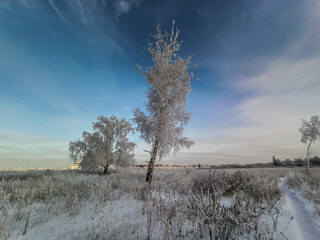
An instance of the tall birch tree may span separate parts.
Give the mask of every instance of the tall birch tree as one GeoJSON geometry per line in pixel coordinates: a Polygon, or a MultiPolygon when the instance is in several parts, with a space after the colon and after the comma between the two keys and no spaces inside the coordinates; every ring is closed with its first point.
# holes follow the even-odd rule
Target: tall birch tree
{"type": "Polygon", "coordinates": [[[162,33],[158,25],[157,32],[154,36],[155,42],[149,44],[148,50],[153,60],[154,66],[148,68],[144,71],[141,66],[138,66],[139,71],[146,80],[149,86],[147,94],[148,101],[145,105],[148,113],[146,114],[139,109],[135,109],[133,113],[133,121],[137,126],[136,130],[140,132],[140,137],[152,146],[146,179],[146,181],[150,184],[152,180],[154,166],[157,156],[160,160],[172,150],[174,154],[184,147],[190,148],[195,143],[188,138],[183,136],[184,128],[187,124],[190,118],[191,114],[186,112],[186,102],[187,94],[192,90],[190,85],[193,75],[189,66],[191,58],[183,59],[175,53],[179,51],[182,41],[178,42],[179,30],[175,29],[173,20],[172,28],[170,33],[166,32],[162,33]]]}
{"type": "Polygon", "coordinates": [[[310,121],[306,121],[304,118],[302,121],[302,126],[299,130],[301,134],[301,142],[304,143],[308,144],[307,149],[307,172],[310,173],[309,158],[310,160],[310,148],[312,143],[320,139],[320,123],[319,116],[311,116],[311,117],[310,121]]]}

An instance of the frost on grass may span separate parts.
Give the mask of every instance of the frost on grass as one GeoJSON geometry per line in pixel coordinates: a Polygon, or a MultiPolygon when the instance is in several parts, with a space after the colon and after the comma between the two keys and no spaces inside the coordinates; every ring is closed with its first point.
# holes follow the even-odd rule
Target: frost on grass
{"type": "Polygon", "coordinates": [[[103,175],[74,171],[54,171],[11,173],[0,173],[0,239],[152,239],[283,239],[277,225],[280,216],[282,194],[278,184],[278,176],[251,172],[240,171],[236,172],[191,170],[183,171],[157,171],[151,190],[144,180],[144,172],[140,170],[117,170],[107,175],[103,175]]]}
{"type": "Polygon", "coordinates": [[[313,204],[314,212],[315,217],[319,219],[320,221],[320,173],[319,171],[316,167],[315,169],[311,169],[311,170],[310,174],[306,174],[305,172],[297,172],[288,174],[287,180],[287,184],[289,188],[300,193],[313,204]]]}

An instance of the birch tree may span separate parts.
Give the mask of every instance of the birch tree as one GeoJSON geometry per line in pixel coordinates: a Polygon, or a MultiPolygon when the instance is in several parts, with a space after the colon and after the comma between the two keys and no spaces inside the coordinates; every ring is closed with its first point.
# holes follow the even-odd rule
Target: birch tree
{"type": "Polygon", "coordinates": [[[155,42],[149,44],[148,50],[151,55],[154,65],[143,71],[142,67],[138,65],[138,69],[147,82],[149,86],[147,94],[148,101],[145,105],[148,113],[146,114],[139,109],[135,109],[133,113],[133,121],[137,126],[136,130],[140,132],[140,137],[153,147],[150,152],[150,159],[147,172],[146,181],[150,184],[152,180],[154,166],[157,156],[160,160],[172,150],[174,154],[184,147],[190,148],[195,143],[188,138],[183,136],[184,128],[187,124],[190,118],[191,114],[186,112],[186,100],[187,94],[192,90],[190,85],[193,75],[189,66],[191,57],[184,59],[176,55],[180,48],[182,41],[178,42],[179,30],[175,29],[173,21],[171,32],[166,32],[162,33],[158,25],[157,32],[154,36],[155,42]]]}
{"type": "Polygon", "coordinates": [[[308,144],[307,149],[307,172],[310,173],[309,158],[310,160],[310,148],[312,143],[320,139],[320,125],[319,116],[311,116],[311,117],[310,121],[302,120],[302,126],[299,130],[302,135],[301,138],[301,142],[307,144],[308,144]]]}
{"type": "Polygon", "coordinates": [[[129,141],[127,135],[134,132],[134,130],[129,122],[124,119],[119,120],[114,115],[109,118],[100,115],[97,122],[93,123],[93,133],[83,132],[82,136],[83,140],[72,141],[69,145],[69,156],[72,162],[80,162],[81,169],[88,169],[95,170],[103,168],[104,174],[107,173],[110,165],[114,165],[123,167],[127,167],[135,162],[133,151],[136,145],[135,143],[129,141]]]}

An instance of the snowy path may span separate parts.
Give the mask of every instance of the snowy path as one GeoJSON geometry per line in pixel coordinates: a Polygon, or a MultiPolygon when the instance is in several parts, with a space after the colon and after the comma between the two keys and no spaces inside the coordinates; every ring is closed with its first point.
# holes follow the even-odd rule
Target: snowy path
{"type": "Polygon", "coordinates": [[[317,223],[313,216],[313,205],[297,192],[296,193],[292,190],[287,187],[285,178],[281,178],[281,189],[283,190],[285,201],[283,205],[283,211],[284,215],[280,218],[280,228],[288,240],[320,240],[320,229],[317,225],[317,223]]]}

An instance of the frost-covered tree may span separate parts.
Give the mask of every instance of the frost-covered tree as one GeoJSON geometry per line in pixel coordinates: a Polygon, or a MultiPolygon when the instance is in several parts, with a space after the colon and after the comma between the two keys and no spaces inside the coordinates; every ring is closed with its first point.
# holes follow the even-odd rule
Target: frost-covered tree
{"type": "Polygon", "coordinates": [[[301,136],[301,142],[307,144],[308,144],[307,149],[307,170],[309,174],[310,172],[309,166],[310,152],[310,148],[312,143],[320,139],[320,123],[319,116],[311,116],[310,122],[304,119],[302,121],[302,126],[299,130],[302,135],[301,136]]]}
{"type": "Polygon", "coordinates": [[[82,136],[83,140],[71,141],[69,145],[69,156],[71,161],[76,162],[80,162],[81,169],[88,169],[92,170],[103,169],[105,174],[106,174],[110,165],[114,165],[122,167],[126,167],[135,163],[134,155],[133,151],[136,145],[135,143],[129,141],[127,135],[134,132],[134,130],[129,122],[124,119],[119,120],[114,115],[109,118],[100,115],[97,122],[93,123],[93,133],[83,132],[82,136]]]}
{"type": "Polygon", "coordinates": [[[190,148],[194,143],[186,137],[183,137],[184,127],[189,121],[191,114],[186,112],[186,99],[187,95],[191,90],[190,82],[192,81],[193,74],[189,66],[191,57],[183,59],[175,54],[180,48],[181,42],[178,41],[179,30],[175,29],[173,23],[171,33],[166,32],[162,33],[158,25],[157,32],[154,36],[155,42],[149,44],[148,50],[154,62],[154,66],[150,67],[143,71],[141,66],[138,66],[139,71],[145,78],[149,86],[147,94],[148,102],[145,104],[148,114],[146,114],[139,109],[135,109],[133,113],[133,120],[137,125],[137,130],[141,133],[140,137],[147,143],[152,145],[151,155],[148,167],[146,181],[150,184],[152,180],[152,176],[155,162],[157,156],[161,159],[173,149],[174,154],[184,147],[190,148]]]}

